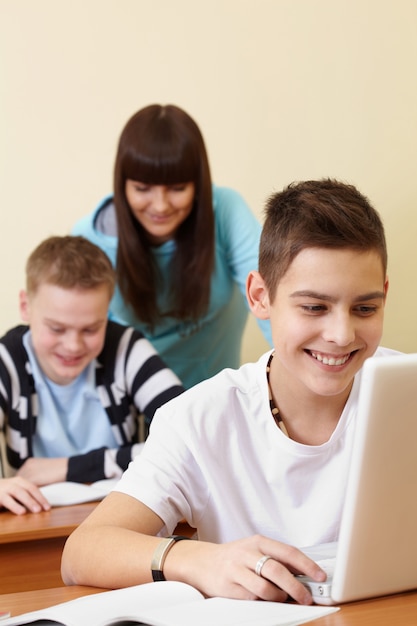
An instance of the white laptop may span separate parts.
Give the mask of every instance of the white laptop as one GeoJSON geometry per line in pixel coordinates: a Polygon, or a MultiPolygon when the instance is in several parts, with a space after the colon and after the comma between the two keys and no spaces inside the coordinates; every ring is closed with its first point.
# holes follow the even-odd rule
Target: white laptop
{"type": "Polygon", "coordinates": [[[371,358],[364,362],[359,398],[355,438],[345,502],[338,542],[303,550],[329,572],[326,583],[316,583],[303,576],[299,577],[312,593],[317,604],[338,604],[373,597],[398,593],[417,588],[417,353],[393,356],[371,358]]]}

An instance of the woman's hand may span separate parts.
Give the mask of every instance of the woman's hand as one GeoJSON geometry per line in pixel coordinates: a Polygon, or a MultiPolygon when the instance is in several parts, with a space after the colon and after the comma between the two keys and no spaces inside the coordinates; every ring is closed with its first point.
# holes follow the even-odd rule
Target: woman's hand
{"type": "Polygon", "coordinates": [[[215,544],[204,542],[180,542],[168,553],[164,567],[166,578],[184,581],[198,588],[208,596],[220,596],[241,599],[258,599],[283,602],[290,598],[301,604],[312,604],[312,598],[310,593],[293,574],[303,574],[321,582],[326,579],[326,574],[315,562],[294,547],[259,535],[224,544],[215,544]],[[270,558],[264,560],[263,565],[260,559],[266,555],[270,558]],[[258,563],[259,574],[255,571],[258,563]]]}
{"type": "Polygon", "coordinates": [[[50,510],[51,506],[35,484],[19,476],[13,477],[0,479],[0,506],[4,507],[17,515],[21,515],[29,511],[35,513],[50,510]]]}

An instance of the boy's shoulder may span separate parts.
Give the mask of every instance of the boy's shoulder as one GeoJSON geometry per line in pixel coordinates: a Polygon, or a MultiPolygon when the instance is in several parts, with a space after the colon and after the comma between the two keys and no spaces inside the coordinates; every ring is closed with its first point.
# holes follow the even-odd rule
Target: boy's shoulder
{"type": "Polygon", "coordinates": [[[107,323],[105,340],[105,344],[108,342],[113,343],[120,340],[124,335],[128,335],[135,339],[139,339],[144,338],[144,334],[139,330],[131,326],[114,321],[109,319],[107,323]]]}
{"type": "Polygon", "coordinates": [[[97,360],[102,364],[109,361],[113,361],[116,357],[117,353],[120,349],[121,342],[123,341],[127,349],[137,341],[144,338],[144,336],[142,332],[130,326],[121,324],[112,320],[108,320],[103,348],[97,360]]]}
{"type": "Polygon", "coordinates": [[[5,335],[0,338],[0,343],[4,344],[13,357],[14,352],[21,349],[25,350],[23,343],[23,338],[25,334],[29,331],[29,326],[25,325],[19,325],[8,330],[5,335]]]}
{"type": "Polygon", "coordinates": [[[266,368],[267,362],[271,351],[267,351],[255,362],[248,362],[236,369],[226,368],[213,376],[200,382],[188,389],[182,394],[169,402],[170,408],[178,408],[179,412],[187,406],[196,408],[200,406],[203,412],[212,402],[214,406],[236,402],[241,405],[255,403],[263,399],[263,392],[267,397],[266,368]]]}
{"type": "Polygon", "coordinates": [[[23,325],[19,325],[7,331],[5,335],[0,338],[0,373],[3,385],[6,381],[10,382],[18,377],[20,381],[20,385],[25,385],[25,381],[31,380],[28,367],[29,356],[24,343],[24,336],[29,332],[29,326],[23,325]]]}

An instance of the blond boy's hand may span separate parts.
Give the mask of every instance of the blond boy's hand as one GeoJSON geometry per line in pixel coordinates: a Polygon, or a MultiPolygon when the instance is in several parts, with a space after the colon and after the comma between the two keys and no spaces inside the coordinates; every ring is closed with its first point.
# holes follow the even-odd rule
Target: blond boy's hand
{"type": "Polygon", "coordinates": [[[21,515],[29,511],[35,513],[49,510],[51,507],[36,485],[29,481],[19,476],[0,479],[0,505],[18,515],[21,515]]]}
{"type": "Polygon", "coordinates": [[[41,486],[57,482],[61,482],[66,480],[68,468],[68,458],[49,458],[31,457],[26,460],[16,473],[16,476],[19,476],[38,486],[41,486]]]}

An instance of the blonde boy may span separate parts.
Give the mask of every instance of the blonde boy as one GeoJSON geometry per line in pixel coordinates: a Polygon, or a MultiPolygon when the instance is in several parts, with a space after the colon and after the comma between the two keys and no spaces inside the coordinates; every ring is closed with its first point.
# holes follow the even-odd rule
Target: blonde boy
{"type": "Polygon", "coordinates": [[[183,391],[180,381],[165,365],[151,345],[139,331],[108,321],[107,314],[115,283],[114,271],[108,258],[100,249],[83,237],[49,237],[32,252],[27,262],[27,288],[20,293],[20,313],[27,326],[14,327],[0,341],[0,427],[5,433],[8,465],[15,471],[15,477],[0,479],[0,504],[18,514],[50,507],[37,487],[49,483],[67,480],[86,482],[119,476],[138,451],[137,415],[143,413],[149,424],[157,407],[183,391]]]}

